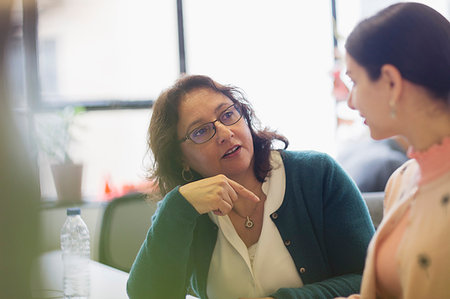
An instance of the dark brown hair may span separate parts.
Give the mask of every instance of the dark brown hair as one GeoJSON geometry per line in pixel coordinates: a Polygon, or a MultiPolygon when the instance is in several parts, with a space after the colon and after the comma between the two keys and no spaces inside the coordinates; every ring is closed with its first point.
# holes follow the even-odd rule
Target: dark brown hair
{"type": "MultiPolygon", "coordinates": [[[[253,139],[254,153],[254,171],[256,176],[259,181],[263,182],[271,169],[270,162],[270,152],[273,148],[273,141],[278,140],[284,143],[284,150],[288,145],[288,140],[283,136],[266,128],[264,129],[259,129],[259,120],[255,117],[253,109],[250,104],[246,99],[243,92],[238,87],[221,85],[210,78],[206,76],[198,75],[184,76],[177,80],[174,85],[162,92],[154,104],[150,125],[148,131],[148,146],[153,155],[153,163],[152,167],[149,171],[149,178],[157,179],[161,193],[164,195],[178,185],[186,183],[183,179],[181,174],[182,170],[182,155],[180,145],[177,134],[178,112],[178,108],[181,100],[190,92],[196,89],[209,89],[222,94],[226,96],[235,103],[240,103],[242,114],[249,128],[253,139]]],[[[201,175],[191,170],[194,176],[193,180],[202,179],[201,175]]]]}
{"type": "Polygon", "coordinates": [[[345,47],[348,53],[365,69],[372,80],[377,80],[380,75],[381,67],[385,64],[394,65],[405,79],[424,87],[439,101],[444,101],[450,107],[450,23],[446,18],[433,9],[425,5],[417,3],[398,3],[385,8],[375,15],[359,23],[348,37],[345,47]]]}

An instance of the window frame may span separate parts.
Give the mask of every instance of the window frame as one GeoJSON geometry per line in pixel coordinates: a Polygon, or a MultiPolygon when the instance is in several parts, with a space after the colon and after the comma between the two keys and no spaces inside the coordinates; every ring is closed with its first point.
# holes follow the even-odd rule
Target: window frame
{"type": "MultiPolygon", "coordinates": [[[[99,110],[138,109],[148,109],[152,107],[155,99],[151,98],[139,100],[113,99],[103,99],[92,101],[73,101],[69,102],[59,101],[45,101],[41,93],[39,68],[38,63],[38,11],[37,0],[22,0],[22,10],[23,24],[22,28],[24,53],[25,85],[26,102],[29,109],[34,112],[48,111],[62,109],[67,106],[83,107],[86,111],[99,110]]],[[[184,27],[183,18],[183,6],[182,0],[176,0],[177,18],[177,23],[179,62],[179,75],[183,74],[187,72],[185,55],[184,27]]]]}

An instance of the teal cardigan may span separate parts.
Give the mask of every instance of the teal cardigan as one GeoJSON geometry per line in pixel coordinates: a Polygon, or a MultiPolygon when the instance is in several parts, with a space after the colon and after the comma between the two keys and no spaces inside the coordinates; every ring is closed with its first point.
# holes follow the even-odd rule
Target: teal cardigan
{"type": "MultiPolygon", "coordinates": [[[[300,288],[282,288],[269,296],[276,298],[332,298],[336,296],[346,296],[359,292],[366,251],[374,230],[367,208],[356,186],[337,163],[328,155],[311,151],[294,152],[281,151],[286,174],[286,188],[283,202],[279,209],[270,216],[277,227],[283,240],[290,240],[286,246],[293,259],[304,285],[300,288]]],[[[127,285],[127,291],[130,298],[184,298],[189,291],[201,298],[207,298],[206,289],[210,261],[216,242],[218,227],[212,222],[207,214],[200,215],[175,188],[164,197],[152,219],[152,225],[131,269],[127,285]]]]}

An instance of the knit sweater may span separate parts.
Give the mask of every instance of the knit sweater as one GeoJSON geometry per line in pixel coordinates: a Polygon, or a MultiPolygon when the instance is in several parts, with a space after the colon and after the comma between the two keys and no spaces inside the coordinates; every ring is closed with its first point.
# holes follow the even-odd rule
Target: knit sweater
{"type": "MultiPolygon", "coordinates": [[[[286,188],[283,202],[279,209],[270,215],[280,233],[283,240],[289,240],[287,248],[305,285],[300,288],[283,288],[270,295],[275,298],[331,298],[337,296],[346,296],[359,290],[366,250],[374,231],[366,205],[354,183],[334,160],[327,155],[311,151],[297,152],[281,151],[286,174],[286,188]]],[[[190,287],[199,298],[207,298],[206,289],[209,265],[216,241],[218,228],[210,219],[207,214],[200,215],[175,188],[164,197],[152,219],[153,223],[131,269],[127,287],[129,298],[184,298],[190,287]]]]}
{"type": "Polygon", "coordinates": [[[376,276],[376,254],[380,243],[389,236],[408,211],[407,225],[396,253],[391,253],[394,257],[403,298],[413,299],[432,298],[450,298],[450,154],[450,137],[448,137],[440,144],[433,145],[430,149],[423,153],[415,152],[410,153],[411,160],[407,162],[394,173],[390,179],[386,188],[385,211],[383,220],[371,242],[365,268],[361,292],[361,296],[355,295],[349,298],[355,299],[359,298],[370,299],[376,299],[378,287],[376,276]]]}

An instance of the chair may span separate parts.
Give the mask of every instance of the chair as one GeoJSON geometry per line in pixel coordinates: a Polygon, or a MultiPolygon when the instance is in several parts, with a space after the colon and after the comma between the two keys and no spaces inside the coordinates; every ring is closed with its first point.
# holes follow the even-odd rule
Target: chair
{"type": "Polygon", "coordinates": [[[384,192],[363,192],[362,195],[366,203],[369,210],[370,215],[375,228],[376,229],[379,225],[383,217],[383,212],[384,192]]]}
{"type": "Polygon", "coordinates": [[[99,249],[99,261],[102,263],[124,271],[129,272],[133,262],[142,244],[146,237],[146,234],[151,224],[151,218],[156,209],[156,202],[150,202],[146,201],[146,195],[139,193],[134,193],[116,198],[107,204],[103,216],[101,227],[99,249]]]}

